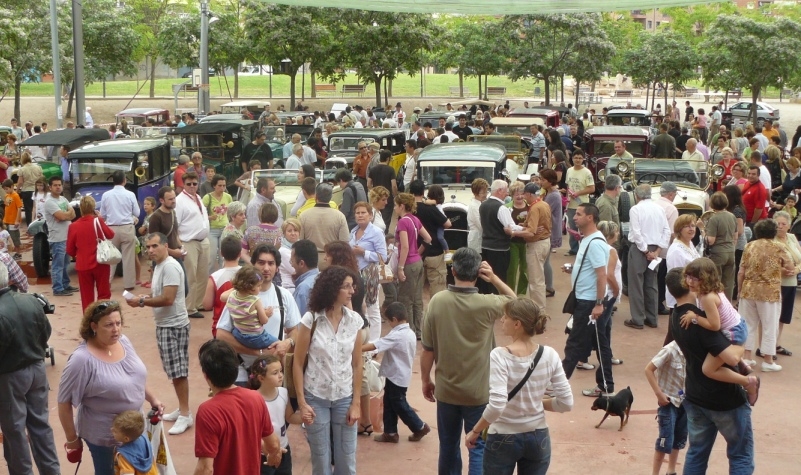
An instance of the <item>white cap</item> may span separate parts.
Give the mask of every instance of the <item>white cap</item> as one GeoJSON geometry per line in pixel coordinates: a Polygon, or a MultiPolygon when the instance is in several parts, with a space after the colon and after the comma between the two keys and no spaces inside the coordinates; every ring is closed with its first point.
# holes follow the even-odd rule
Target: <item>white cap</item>
{"type": "Polygon", "coordinates": [[[531,179],[531,175],[529,174],[520,174],[517,176],[517,180],[520,181],[528,183],[531,179]]]}

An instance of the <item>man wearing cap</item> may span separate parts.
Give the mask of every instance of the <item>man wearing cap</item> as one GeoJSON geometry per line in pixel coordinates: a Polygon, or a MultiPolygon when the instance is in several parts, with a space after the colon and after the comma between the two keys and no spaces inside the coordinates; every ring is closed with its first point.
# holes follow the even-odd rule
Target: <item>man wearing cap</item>
{"type": "Polygon", "coordinates": [[[452,128],[452,133],[456,134],[461,140],[467,141],[467,137],[473,134],[472,130],[467,124],[467,120],[465,115],[460,115],[459,118],[458,125],[452,128]]]}
{"type": "Polygon", "coordinates": [[[176,195],[180,194],[184,187],[183,176],[187,172],[190,165],[191,160],[189,156],[182,153],[178,158],[178,165],[175,170],[173,175],[174,185],[176,195]]]}
{"type": "Polygon", "coordinates": [[[414,123],[418,121],[419,115],[422,111],[420,107],[418,106],[417,106],[413,108],[413,112],[411,116],[410,121],[412,123],[414,123]]]}
{"type": "Polygon", "coordinates": [[[266,135],[262,130],[256,133],[253,141],[245,146],[240,158],[240,162],[243,172],[248,172],[248,163],[252,160],[259,160],[261,163],[261,169],[267,169],[272,168],[273,158],[271,148],[265,143],[266,139],[266,135]]]}
{"type": "Polygon", "coordinates": [[[397,102],[395,106],[395,111],[392,115],[397,119],[397,115],[403,112],[401,102],[397,102]]]}
{"type": "Polygon", "coordinates": [[[544,264],[550,253],[550,238],[552,226],[551,211],[550,206],[542,200],[541,187],[535,183],[527,183],[524,188],[524,198],[530,207],[523,229],[519,231],[512,231],[512,237],[522,237],[526,242],[526,258],[529,298],[543,310],[546,305],[546,286],[544,270],[544,264]]]}
{"type": "Polygon", "coordinates": [[[395,116],[396,121],[396,125],[395,127],[402,130],[409,130],[409,124],[404,121],[405,117],[405,113],[403,111],[399,111],[395,116]]]}

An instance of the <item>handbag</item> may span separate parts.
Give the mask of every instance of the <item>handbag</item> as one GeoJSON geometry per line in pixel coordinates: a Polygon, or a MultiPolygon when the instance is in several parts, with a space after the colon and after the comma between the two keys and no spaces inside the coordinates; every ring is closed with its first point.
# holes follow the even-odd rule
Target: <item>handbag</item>
{"type": "Polygon", "coordinates": [[[112,241],[106,238],[99,221],[99,218],[95,218],[94,223],[96,234],[97,244],[96,259],[99,264],[115,265],[121,262],[122,258],[121,252],[113,245],[112,241]]]}
{"type": "Polygon", "coordinates": [[[379,263],[378,264],[378,271],[379,283],[392,283],[395,277],[392,269],[390,264],[384,262],[380,254],[378,254],[379,263]]]}
{"type": "MultiPolygon", "coordinates": [[[[297,394],[293,371],[294,353],[287,353],[285,356],[284,371],[284,378],[283,385],[287,390],[289,398],[297,398],[297,394]]],[[[309,343],[309,347],[310,347],[317,324],[317,320],[315,317],[310,330],[309,343]]],[[[308,347],[307,350],[307,354],[303,364],[303,374],[305,374],[308,364],[308,347]]]]}
{"type": "MultiPolygon", "coordinates": [[[[570,314],[572,315],[574,313],[577,303],[577,299],[575,293],[575,288],[573,288],[568,295],[563,306],[563,313],[570,314]]],[[[581,269],[583,265],[583,261],[586,256],[586,250],[585,253],[582,257],[582,261],[580,263],[578,267],[578,271],[576,281],[577,283],[580,276],[581,269]]],[[[598,237],[594,238],[587,244],[587,250],[592,243],[592,242],[601,238],[598,237]]]]}

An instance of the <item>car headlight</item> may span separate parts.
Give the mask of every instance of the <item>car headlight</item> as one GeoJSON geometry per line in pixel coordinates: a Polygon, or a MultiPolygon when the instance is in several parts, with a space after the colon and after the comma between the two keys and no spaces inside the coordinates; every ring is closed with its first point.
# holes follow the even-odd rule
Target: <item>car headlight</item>
{"type": "Polygon", "coordinates": [[[714,178],[719,179],[723,177],[725,173],[725,171],[724,167],[718,164],[712,166],[710,172],[714,178]]]}
{"type": "Polygon", "coordinates": [[[624,176],[628,174],[630,170],[629,164],[623,161],[622,161],[616,166],[617,170],[620,175],[624,176]]]}
{"type": "Polygon", "coordinates": [[[606,172],[605,169],[599,170],[597,176],[599,181],[605,181],[606,172]]]}

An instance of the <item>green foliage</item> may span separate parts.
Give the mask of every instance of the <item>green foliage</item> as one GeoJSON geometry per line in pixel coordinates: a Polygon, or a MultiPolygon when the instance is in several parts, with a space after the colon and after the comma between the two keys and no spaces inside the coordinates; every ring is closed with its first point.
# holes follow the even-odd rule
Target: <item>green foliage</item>
{"type": "Polygon", "coordinates": [[[159,24],[160,33],[156,40],[156,50],[161,61],[173,68],[187,67],[198,67],[199,63],[200,37],[200,11],[178,15],[165,15],[159,24]]]}
{"type": "Polygon", "coordinates": [[[738,8],[734,2],[721,2],[716,3],[686,7],[674,7],[662,9],[663,13],[670,16],[670,21],[661,25],[661,29],[670,29],[680,34],[694,47],[703,41],[706,33],[717,18],[721,15],[726,15],[737,14],[743,10],[738,8]]]}
{"type": "Polygon", "coordinates": [[[654,32],[640,32],[639,47],[627,51],[624,56],[625,72],[630,75],[634,84],[639,86],[643,86],[653,82],[661,82],[679,88],[688,81],[696,77],[696,67],[698,63],[698,57],[693,49],[682,35],[670,30],[658,30],[654,32]]]}
{"type": "Polygon", "coordinates": [[[606,33],[607,37],[615,46],[616,53],[609,63],[609,73],[614,74],[623,73],[626,68],[625,54],[628,50],[636,48],[640,45],[641,38],[639,33],[643,31],[643,25],[633,20],[628,12],[611,12],[603,14],[603,18],[600,27],[606,33]]]}

